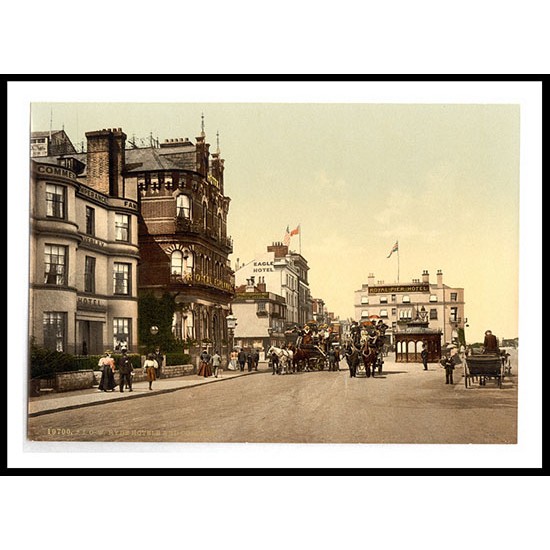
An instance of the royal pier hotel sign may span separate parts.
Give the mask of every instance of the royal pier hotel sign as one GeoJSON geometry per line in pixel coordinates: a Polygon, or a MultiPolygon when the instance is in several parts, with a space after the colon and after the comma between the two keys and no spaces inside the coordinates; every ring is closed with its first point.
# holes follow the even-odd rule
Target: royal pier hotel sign
{"type": "Polygon", "coordinates": [[[426,293],[430,291],[429,283],[421,283],[423,284],[399,285],[390,285],[371,287],[370,286],[368,290],[369,294],[393,294],[402,293],[417,292],[426,293]]]}

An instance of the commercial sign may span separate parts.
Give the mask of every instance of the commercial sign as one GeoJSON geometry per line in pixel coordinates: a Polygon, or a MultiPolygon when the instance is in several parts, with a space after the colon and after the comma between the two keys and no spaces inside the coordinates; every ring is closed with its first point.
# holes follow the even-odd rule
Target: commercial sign
{"type": "Polygon", "coordinates": [[[369,287],[369,294],[393,294],[402,293],[421,292],[425,293],[430,291],[429,283],[421,283],[423,284],[400,285],[387,285],[383,286],[369,287]]]}
{"type": "Polygon", "coordinates": [[[59,176],[74,180],[76,179],[76,174],[70,170],[60,167],[56,166],[42,165],[38,164],[37,167],[37,172],[40,174],[59,176]]]}
{"type": "Polygon", "coordinates": [[[81,185],[79,188],[79,193],[89,198],[107,205],[108,201],[107,197],[102,194],[97,192],[94,190],[87,187],[81,185]]]}

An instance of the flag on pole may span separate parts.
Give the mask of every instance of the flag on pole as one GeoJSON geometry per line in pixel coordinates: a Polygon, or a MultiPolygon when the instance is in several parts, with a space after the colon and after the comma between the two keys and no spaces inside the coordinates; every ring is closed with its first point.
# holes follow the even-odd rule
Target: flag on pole
{"type": "Polygon", "coordinates": [[[288,246],[290,242],[290,239],[291,235],[289,230],[289,226],[287,224],[286,232],[284,237],[283,242],[285,246],[288,246]]]}
{"type": "MultiPolygon", "coordinates": [[[[293,235],[298,235],[300,232],[300,225],[297,226],[297,227],[290,232],[290,237],[295,236],[293,235]]],[[[287,230],[288,232],[288,228],[287,226],[287,230]]]]}
{"type": "Polygon", "coordinates": [[[398,241],[396,241],[391,250],[387,258],[390,258],[393,252],[398,252],[398,241]]]}

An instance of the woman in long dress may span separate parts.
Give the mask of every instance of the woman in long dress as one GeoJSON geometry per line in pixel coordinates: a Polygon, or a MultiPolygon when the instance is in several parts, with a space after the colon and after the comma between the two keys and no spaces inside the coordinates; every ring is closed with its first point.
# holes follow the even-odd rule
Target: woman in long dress
{"type": "Polygon", "coordinates": [[[228,367],[228,369],[233,371],[238,370],[237,362],[238,354],[236,350],[232,350],[232,351],[230,355],[230,359],[228,367]]]}
{"type": "Polygon", "coordinates": [[[206,378],[212,375],[212,370],[210,365],[211,357],[205,348],[200,355],[200,365],[198,373],[198,376],[202,376],[206,378]]]}
{"type": "Polygon", "coordinates": [[[114,375],[115,367],[115,363],[112,357],[110,352],[106,352],[103,357],[99,360],[98,365],[101,369],[102,373],[99,385],[99,391],[113,391],[116,386],[114,375]]]}

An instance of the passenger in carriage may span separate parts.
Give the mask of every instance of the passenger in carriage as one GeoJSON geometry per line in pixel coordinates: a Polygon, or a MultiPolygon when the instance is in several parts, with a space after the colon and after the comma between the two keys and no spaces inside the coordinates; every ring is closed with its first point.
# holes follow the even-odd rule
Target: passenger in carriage
{"type": "Polygon", "coordinates": [[[498,345],[498,341],[495,335],[493,335],[491,330],[487,330],[485,333],[483,348],[483,353],[488,354],[493,353],[500,354],[500,350],[498,345]]]}

